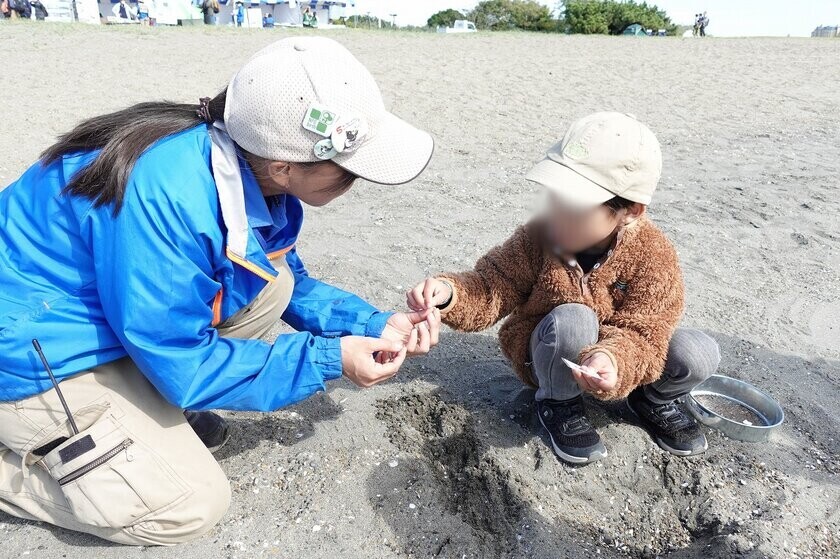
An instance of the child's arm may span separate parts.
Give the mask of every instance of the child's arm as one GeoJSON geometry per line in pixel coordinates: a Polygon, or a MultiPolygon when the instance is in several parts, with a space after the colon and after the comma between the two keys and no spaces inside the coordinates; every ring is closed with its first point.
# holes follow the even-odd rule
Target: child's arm
{"type": "Polygon", "coordinates": [[[613,362],[617,371],[617,384],[607,392],[595,392],[602,398],[615,399],[624,397],[638,385],[655,381],[662,373],[667,355],[670,340],[684,309],[684,286],[676,252],[670,244],[665,244],[657,250],[649,254],[628,287],[626,297],[611,319],[601,324],[598,344],[583,349],[580,356],[581,364],[598,352],[606,354],[613,362]]]}
{"type": "MultiPolygon", "coordinates": [[[[452,287],[451,300],[441,309],[443,322],[456,329],[464,331],[478,331],[489,327],[509,314],[518,306],[525,302],[531,291],[542,263],[541,245],[534,238],[534,233],[530,224],[518,228],[510,238],[500,246],[494,248],[477,261],[473,271],[442,275],[437,278],[449,285],[443,289],[435,282],[427,282],[415,288],[415,292],[423,293],[423,286],[427,286],[432,290],[438,285],[438,292],[434,302],[444,304],[449,295],[448,286],[452,287]]],[[[425,297],[418,297],[409,292],[409,306],[416,305],[425,297]]],[[[428,295],[435,295],[430,290],[428,295]]]]}

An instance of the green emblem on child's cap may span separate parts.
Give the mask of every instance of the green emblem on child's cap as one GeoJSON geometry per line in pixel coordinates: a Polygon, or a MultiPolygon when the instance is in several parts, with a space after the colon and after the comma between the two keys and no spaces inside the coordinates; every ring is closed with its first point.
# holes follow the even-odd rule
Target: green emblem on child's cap
{"type": "Polygon", "coordinates": [[[329,137],[333,126],[338,117],[337,113],[313,104],[307,110],[302,125],[305,129],[316,133],[325,137],[329,137]]]}
{"type": "Polygon", "coordinates": [[[574,142],[569,144],[564,148],[563,152],[564,156],[568,157],[572,159],[579,159],[587,157],[589,154],[587,148],[579,142],[574,142]]]}

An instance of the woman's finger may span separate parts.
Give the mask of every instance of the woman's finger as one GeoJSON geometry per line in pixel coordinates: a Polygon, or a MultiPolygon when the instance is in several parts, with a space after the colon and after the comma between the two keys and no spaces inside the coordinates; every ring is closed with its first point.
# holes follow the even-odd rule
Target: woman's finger
{"type": "Polygon", "coordinates": [[[439,342],[440,326],[441,328],[440,309],[435,308],[433,313],[428,317],[427,322],[429,325],[430,338],[430,342],[431,346],[436,346],[439,342]]]}
{"type": "Polygon", "coordinates": [[[417,330],[419,333],[418,346],[417,351],[420,353],[425,354],[429,352],[430,348],[430,341],[431,341],[429,329],[427,323],[423,322],[417,326],[417,330]]]}
{"type": "Polygon", "coordinates": [[[384,381],[396,375],[404,361],[407,355],[407,351],[405,348],[397,354],[393,360],[385,364],[377,364],[375,367],[377,378],[374,384],[384,381]]]}
{"type": "Polygon", "coordinates": [[[408,353],[413,354],[416,350],[418,342],[418,332],[416,328],[412,329],[411,333],[407,342],[406,346],[408,353]]]}

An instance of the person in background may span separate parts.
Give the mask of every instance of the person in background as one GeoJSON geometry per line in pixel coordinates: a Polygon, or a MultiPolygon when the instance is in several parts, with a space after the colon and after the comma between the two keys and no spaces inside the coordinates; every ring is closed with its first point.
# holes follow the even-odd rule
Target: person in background
{"type": "Polygon", "coordinates": [[[705,38],[706,34],[706,27],[707,27],[709,23],[709,19],[706,12],[704,12],[701,17],[700,22],[700,36],[705,38]]]}
{"type": "Polygon", "coordinates": [[[217,21],[217,15],[220,10],[220,6],[218,0],[203,0],[203,1],[200,7],[203,14],[204,25],[215,25],[217,21]]]}
{"type": "Polygon", "coordinates": [[[36,20],[40,21],[44,21],[49,15],[47,9],[41,1],[42,0],[30,0],[31,7],[34,12],[36,20]]]}
{"type": "Polygon", "coordinates": [[[133,8],[124,0],[119,0],[121,1],[112,8],[112,12],[114,16],[124,20],[130,20],[135,19],[136,15],[133,8]]]}
{"type": "Polygon", "coordinates": [[[236,4],[236,17],[235,19],[237,27],[242,27],[245,19],[245,10],[243,2],[239,1],[236,4]]]}
{"type": "Polygon", "coordinates": [[[274,18],[271,12],[267,12],[264,16],[263,21],[263,27],[266,28],[274,28],[274,18]]]}
{"type": "Polygon", "coordinates": [[[8,0],[8,6],[10,10],[11,19],[31,19],[32,7],[29,0],[8,0]]]}
{"type": "Polygon", "coordinates": [[[302,22],[304,27],[309,27],[314,28],[318,27],[318,22],[317,18],[308,6],[303,14],[303,18],[302,22]]]}
{"type": "Polygon", "coordinates": [[[138,0],[137,7],[137,18],[142,25],[149,25],[150,21],[149,16],[149,8],[145,1],[146,0],[138,0]]]}

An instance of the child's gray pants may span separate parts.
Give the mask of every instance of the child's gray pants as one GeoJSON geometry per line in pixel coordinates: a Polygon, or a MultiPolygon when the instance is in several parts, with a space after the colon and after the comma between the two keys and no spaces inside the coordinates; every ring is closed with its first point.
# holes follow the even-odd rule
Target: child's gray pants
{"type": "MultiPolygon", "coordinates": [[[[535,399],[565,400],[581,395],[581,390],[561,357],[577,363],[582,348],[597,343],[599,334],[599,322],[594,310],[582,304],[565,304],[557,307],[544,318],[533,332],[530,344],[532,367],[539,386],[535,399]]],[[[687,328],[678,328],[671,339],[664,371],[660,379],[643,387],[644,393],[651,401],[664,404],[686,394],[694,387],[716,371],[720,360],[719,346],[715,340],[701,331],[687,328]]]]}

